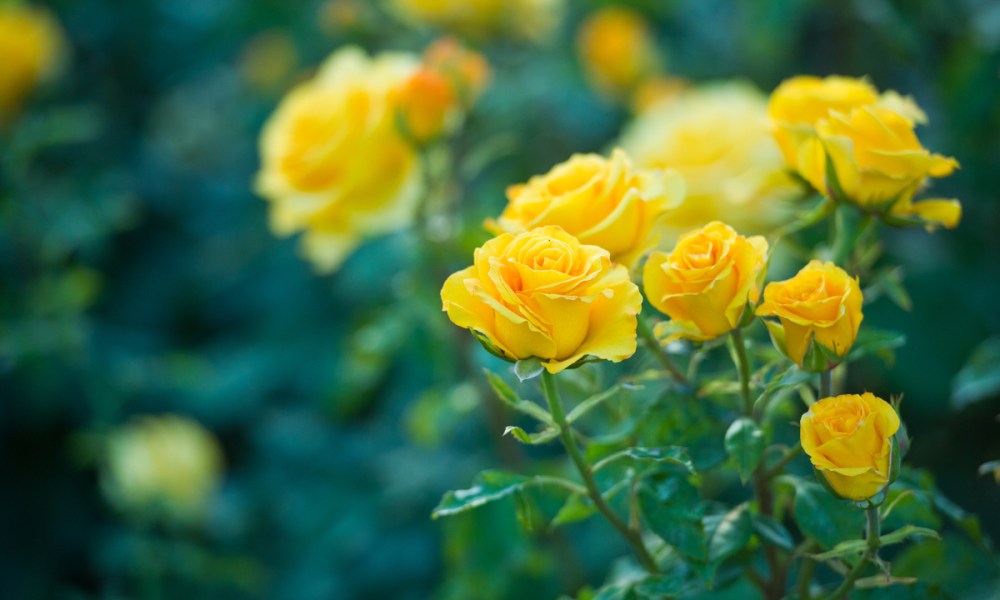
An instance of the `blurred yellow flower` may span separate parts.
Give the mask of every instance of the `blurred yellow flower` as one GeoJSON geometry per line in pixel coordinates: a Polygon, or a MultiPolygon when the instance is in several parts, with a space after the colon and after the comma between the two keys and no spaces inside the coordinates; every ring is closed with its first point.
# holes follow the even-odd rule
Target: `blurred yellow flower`
{"type": "MultiPolygon", "coordinates": [[[[927,200],[914,203],[911,199],[930,177],[946,177],[959,166],[955,159],[932,153],[923,147],[914,132],[914,121],[891,109],[865,106],[846,113],[833,113],[817,125],[817,135],[836,175],[836,184],[845,199],[866,209],[904,217],[914,215],[932,223],[951,228],[957,226],[961,215],[961,204],[956,200],[927,200]]],[[[816,167],[803,171],[803,175],[819,190],[828,184],[825,163],[822,169],[816,167]]]]}
{"type": "Polygon", "coordinates": [[[659,311],[671,317],[672,321],[658,328],[657,334],[670,340],[684,338],[702,341],[712,339],[728,333],[738,326],[749,304],[757,301],[767,262],[768,243],[763,237],[756,236],[748,238],[738,234],[732,227],[720,222],[711,222],[703,227],[683,235],[671,253],[657,252],[652,253],[644,266],[643,283],[648,301],[659,311]]]}
{"type": "Polygon", "coordinates": [[[191,521],[203,516],[213,495],[218,487],[222,469],[222,454],[215,437],[197,423],[187,418],[171,415],[140,418],[112,433],[108,442],[103,484],[110,500],[124,510],[147,516],[165,516],[183,521],[191,521]]]}
{"type": "Polygon", "coordinates": [[[453,121],[457,117],[455,94],[451,84],[446,77],[430,69],[424,67],[413,74],[403,86],[398,99],[400,121],[404,134],[418,144],[423,144],[441,135],[446,129],[447,120],[453,121]]]}
{"type": "Polygon", "coordinates": [[[622,95],[632,90],[643,80],[657,71],[659,62],[654,38],[646,21],[639,13],[622,6],[611,6],[594,12],[581,25],[577,34],[577,47],[581,62],[588,77],[599,90],[611,95],[622,95]]]}
{"type": "Polygon", "coordinates": [[[599,246],[610,252],[613,261],[631,268],[646,251],[654,247],[659,237],[658,224],[669,211],[680,203],[684,194],[684,181],[674,170],[636,169],[622,150],[616,148],[609,158],[594,154],[579,154],[554,167],[546,174],[533,177],[525,184],[510,186],[507,191],[508,204],[497,221],[487,221],[487,227],[495,232],[518,232],[545,225],[558,225],[579,239],[581,243],[599,246]]]}
{"type": "Polygon", "coordinates": [[[483,92],[491,78],[490,66],[482,55],[461,45],[458,41],[450,37],[437,39],[424,50],[424,64],[430,69],[445,76],[452,84],[456,94],[465,108],[471,107],[483,92]]]}
{"type": "MultiPolygon", "coordinates": [[[[822,78],[811,76],[797,76],[784,81],[773,91],[768,102],[768,114],[774,125],[774,136],[780,147],[787,165],[797,171],[815,162],[817,148],[811,143],[817,123],[828,116],[831,111],[848,112],[856,107],[874,104],[878,98],[878,91],[865,80],[838,76],[822,78]]],[[[816,188],[822,190],[825,186],[816,188]]]]}
{"type": "Polygon", "coordinates": [[[787,174],[778,148],[769,132],[764,95],[751,85],[740,82],[720,82],[686,89],[651,105],[646,112],[639,114],[623,135],[621,145],[641,168],[675,168],[684,178],[688,189],[684,202],[667,216],[665,222],[669,230],[668,241],[676,240],[679,234],[714,220],[722,220],[747,233],[763,233],[787,217],[790,200],[799,193],[799,188],[787,174]]]}
{"type": "Polygon", "coordinates": [[[0,122],[9,118],[19,109],[25,97],[38,82],[54,71],[64,44],[63,33],[56,20],[48,10],[30,5],[17,3],[1,3],[0,8],[0,122]]]}
{"type": "Polygon", "coordinates": [[[802,446],[814,466],[836,493],[843,498],[858,501],[870,499],[891,483],[893,456],[892,436],[900,429],[900,419],[891,405],[870,393],[858,395],[852,394],[820,399],[800,418],[800,437],[802,446]]]}
{"type": "Polygon", "coordinates": [[[312,79],[294,88],[284,99],[264,127],[260,142],[262,166],[256,181],[256,191],[270,201],[270,224],[276,235],[289,235],[303,230],[302,246],[305,254],[321,272],[334,271],[364,238],[402,229],[412,222],[420,195],[421,185],[417,152],[402,136],[396,124],[399,92],[419,67],[417,58],[406,54],[385,53],[370,59],[361,49],[349,47],[333,52],[312,79]]]}
{"type": "Polygon", "coordinates": [[[880,94],[867,80],[836,76],[825,77],[799,76],[785,81],[772,93],[768,107],[775,137],[782,149],[787,165],[802,176],[820,193],[853,203],[869,211],[901,217],[917,217],[930,226],[956,227],[960,219],[961,207],[957,200],[937,199],[914,203],[913,197],[931,177],[946,177],[959,165],[954,159],[931,153],[923,148],[914,131],[916,124],[926,122],[926,116],[913,100],[890,90],[880,94]]]}
{"type": "Polygon", "coordinates": [[[777,347],[800,367],[815,371],[825,371],[835,366],[850,349],[855,340],[863,318],[862,310],[863,296],[857,280],[832,263],[813,260],[789,280],[769,283],[764,292],[764,300],[757,309],[756,314],[761,317],[777,317],[780,324],[765,321],[777,347]],[[813,340],[821,347],[814,347],[813,340]]]}
{"type": "Polygon", "coordinates": [[[473,266],[451,275],[440,290],[444,309],[453,323],[469,330],[492,352],[510,361],[538,357],[550,373],[557,373],[590,356],[617,362],[630,357],[636,350],[637,315],[641,307],[641,295],[624,266],[613,264],[607,251],[596,246],[585,245],[559,227],[547,226],[516,234],[501,234],[475,251],[473,266]]]}
{"type": "Polygon", "coordinates": [[[559,23],[564,9],[564,0],[390,0],[390,4],[402,17],[417,24],[442,28],[473,36],[484,37],[494,35],[508,35],[537,41],[546,38],[559,23]]]}

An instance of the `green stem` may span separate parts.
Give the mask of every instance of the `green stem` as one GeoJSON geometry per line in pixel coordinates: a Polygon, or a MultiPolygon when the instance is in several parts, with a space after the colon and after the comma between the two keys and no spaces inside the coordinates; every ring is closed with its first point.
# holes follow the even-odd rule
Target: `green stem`
{"type": "Polygon", "coordinates": [[[731,332],[731,341],[733,346],[740,378],[741,390],[744,406],[744,411],[747,416],[753,417],[753,404],[750,393],[750,366],[746,351],[745,342],[741,329],[737,328],[731,332]]]}
{"type": "Polygon", "coordinates": [[[689,385],[689,380],[674,363],[656,337],[645,318],[641,314],[637,316],[637,332],[647,347],[657,358],[661,364],[671,375],[677,382],[683,385],[689,385]]]}
{"type": "Polygon", "coordinates": [[[595,506],[633,548],[642,566],[651,574],[658,574],[659,570],[644,543],[639,532],[628,527],[608,505],[596,484],[591,467],[583,455],[574,438],[572,430],[566,419],[565,414],[558,392],[554,376],[544,369],[542,375],[542,386],[554,422],[559,429],[561,442],[574,463],[582,478],[589,497],[595,506]]]}
{"type": "Polygon", "coordinates": [[[848,573],[841,585],[825,598],[825,600],[838,600],[853,589],[855,581],[861,576],[868,561],[877,558],[877,553],[880,546],[880,518],[877,506],[866,510],[867,529],[866,536],[868,547],[865,553],[848,573]]]}
{"type": "Polygon", "coordinates": [[[799,578],[797,587],[799,600],[811,600],[810,587],[817,563],[809,554],[815,551],[818,546],[816,542],[810,541],[803,549],[804,554],[799,574],[799,578]]]}
{"type": "Polygon", "coordinates": [[[819,376],[819,387],[818,391],[819,395],[819,399],[827,398],[832,396],[832,372],[828,370],[820,373],[819,376]]]}

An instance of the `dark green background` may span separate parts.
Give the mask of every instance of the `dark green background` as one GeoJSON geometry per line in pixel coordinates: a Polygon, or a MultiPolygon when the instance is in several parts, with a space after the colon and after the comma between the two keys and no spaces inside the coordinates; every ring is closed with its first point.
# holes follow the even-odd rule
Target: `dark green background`
{"type": "MultiPolygon", "coordinates": [[[[275,28],[290,34],[301,56],[303,74],[342,43],[419,51],[434,33],[408,29],[365,2],[360,25],[331,36],[319,30],[316,2],[206,0],[202,2],[67,0],[50,4],[67,31],[72,52],[60,79],[37,93],[18,124],[0,137],[0,483],[0,594],[5,598],[552,598],[565,580],[602,581],[609,558],[625,552],[604,523],[590,522],[558,535],[526,536],[507,502],[443,522],[428,517],[444,490],[465,486],[478,469],[524,460],[522,450],[493,425],[506,418],[462,381],[458,353],[474,350],[436,309],[442,274],[417,270],[419,240],[406,234],[367,243],[336,275],[319,277],[296,255],[295,240],[277,240],[267,232],[265,203],[249,190],[257,165],[257,132],[283,91],[262,92],[247,84],[240,71],[241,54],[252,36],[275,28]],[[94,439],[134,414],[187,413],[211,428],[223,443],[227,466],[223,487],[204,531],[186,532],[129,523],[101,498],[94,439]],[[557,573],[553,557],[574,548],[580,573],[557,573]]],[[[962,199],[965,219],[954,232],[893,231],[886,234],[890,259],[903,265],[914,306],[908,314],[883,298],[866,307],[865,323],[906,332],[908,342],[889,369],[872,360],[851,372],[849,389],[904,395],[903,414],[914,442],[909,464],[930,469],[946,494],[982,517],[986,530],[1000,536],[1000,487],[975,473],[978,464],[1000,457],[1000,396],[995,385],[961,409],[951,402],[953,379],[980,342],[1000,334],[1000,187],[1000,7],[978,1],[650,1],[633,3],[653,24],[670,73],[697,81],[743,76],[766,90],[798,73],[866,75],[879,87],[912,94],[931,117],[920,137],[930,149],[959,159],[963,169],[934,185],[934,194],[962,199]]],[[[456,145],[461,159],[475,146],[510,147],[462,186],[467,255],[446,258],[454,270],[469,264],[480,220],[501,210],[505,186],[546,170],[575,151],[603,150],[615,138],[628,115],[589,90],[574,58],[572,33],[593,3],[574,3],[555,37],[536,47],[503,40],[478,44],[494,65],[495,79],[456,145]]],[[[531,450],[532,458],[559,456],[554,449],[531,450]]],[[[477,348],[473,360],[490,362],[477,348]]]]}

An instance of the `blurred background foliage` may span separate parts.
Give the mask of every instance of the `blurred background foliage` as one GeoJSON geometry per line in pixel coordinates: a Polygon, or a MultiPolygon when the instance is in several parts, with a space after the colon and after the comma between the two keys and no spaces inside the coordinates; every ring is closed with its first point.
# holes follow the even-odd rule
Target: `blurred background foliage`
{"type": "MultiPolygon", "coordinates": [[[[317,276],[297,254],[295,240],[277,240],[268,231],[265,203],[251,192],[260,126],[285,91],[342,44],[418,52],[443,29],[414,23],[385,1],[341,0],[294,2],[57,0],[46,3],[66,33],[58,73],[42,82],[0,132],[0,477],[0,594],[5,598],[553,598],[569,586],[603,581],[608,560],[625,550],[597,520],[554,533],[546,525],[560,504],[540,491],[437,522],[428,517],[444,490],[464,487],[482,468],[560,456],[553,448],[524,449],[500,434],[511,419],[484,389],[478,364],[504,369],[439,314],[438,290],[447,272],[469,264],[472,249],[486,237],[479,224],[504,206],[504,189],[578,152],[608,149],[631,118],[626,102],[592,88],[576,57],[575,34],[582,19],[608,2],[572,2],[557,13],[550,29],[464,26],[458,32],[491,61],[495,79],[453,144],[463,252],[439,257],[429,273],[419,235],[405,232],[368,242],[333,276],[317,276]],[[221,473],[195,526],[186,518],[154,518],[129,510],[114,479],[114,453],[139,415],[180,414],[214,434],[222,460],[192,459],[206,473],[221,473]]],[[[738,76],[767,91],[796,73],[866,75],[881,88],[912,94],[931,117],[921,136],[936,152],[957,157],[963,168],[934,191],[963,200],[964,222],[953,232],[892,231],[887,245],[891,260],[901,265],[913,307],[908,313],[883,297],[866,307],[866,323],[905,332],[907,341],[889,365],[869,361],[851,372],[849,388],[905,397],[902,410],[914,444],[907,462],[928,472],[957,505],[980,516],[986,533],[1000,538],[1000,485],[976,472],[979,464],[1000,458],[1000,235],[1000,5],[986,0],[747,1],[645,0],[626,3],[646,20],[656,42],[657,63],[671,76],[699,82],[738,76]]],[[[897,560],[900,573],[947,561],[952,567],[939,580],[901,594],[963,594],[990,563],[963,538],[949,537],[897,560]]],[[[697,414],[681,412],[675,431],[691,426],[697,414]]],[[[578,377],[600,377],[602,370],[588,367],[578,377]]],[[[139,451],[154,465],[157,449],[139,451]]]]}

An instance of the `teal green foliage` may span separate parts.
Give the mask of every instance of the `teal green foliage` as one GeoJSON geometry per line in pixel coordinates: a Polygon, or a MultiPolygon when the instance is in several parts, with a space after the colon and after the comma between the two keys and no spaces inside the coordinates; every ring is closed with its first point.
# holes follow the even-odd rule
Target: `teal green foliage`
{"type": "MultiPolygon", "coordinates": [[[[429,244],[413,231],[369,241],[333,276],[317,276],[297,254],[295,239],[277,239],[268,231],[266,203],[251,192],[260,126],[285,90],[342,43],[417,51],[434,36],[388,17],[377,2],[361,2],[361,22],[326,35],[317,24],[318,3],[55,0],[47,2],[67,31],[70,49],[62,74],[36,90],[20,117],[0,129],[0,472],[0,598],[548,599],[755,598],[747,568],[763,569],[761,545],[817,555],[862,538],[863,514],[824,491],[805,458],[794,457],[778,487],[773,518],[750,505],[753,466],[773,466],[799,438],[795,423],[812,394],[810,374],[784,367],[761,326],[751,325],[752,399],[761,427],[744,422],[738,386],[715,380],[731,368],[724,348],[704,348],[690,367],[705,384],[693,390],[673,383],[650,356],[618,365],[586,364],[558,378],[569,421],[579,430],[600,491],[614,510],[647,526],[662,572],[646,578],[585,493],[556,441],[533,368],[518,374],[441,315],[438,292],[446,274],[469,264],[473,249],[487,237],[480,224],[500,211],[506,186],[541,172],[575,152],[602,150],[615,139],[627,115],[589,90],[573,57],[572,31],[586,11],[611,2],[573,2],[553,40],[534,46],[504,40],[479,44],[495,69],[493,83],[453,143],[459,230],[451,243],[429,244]],[[215,433],[225,453],[225,476],[201,528],[130,521],[103,498],[100,470],[105,435],[136,414],[189,414],[215,433]],[[255,89],[240,73],[247,42],[265,30],[288,33],[302,63],[273,89],[255,89]],[[805,534],[819,546],[797,548],[805,534]]],[[[1000,485],[976,468],[1000,457],[997,339],[1000,334],[997,174],[1000,170],[1000,22],[989,2],[641,1],[631,3],[650,20],[671,74],[697,80],[743,76],[767,90],[794,73],[867,75],[881,88],[913,94],[931,117],[920,136],[936,151],[958,157],[963,169],[933,186],[934,195],[961,197],[965,215],[957,231],[894,230],[877,249],[851,258],[858,266],[888,258],[866,285],[865,327],[851,354],[850,389],[905,395],[901,410],[912,439],[903,472],[882,506],[884,536],[906,537],[880,553],[898,580],[885,588],[871,565],[854,598],[991,598],[1000,580],[993,540],[1000,536],[1000,485]]],[[[833,206],[806,202],[792,227],[802,244],[816,243],[833,206]]],[[[819,564],[815,580],[828,592],[855,556],[847,552],[819,564]]],[[[775,265],[771,280],[791,274],[790,268],[775,265]]]]}

